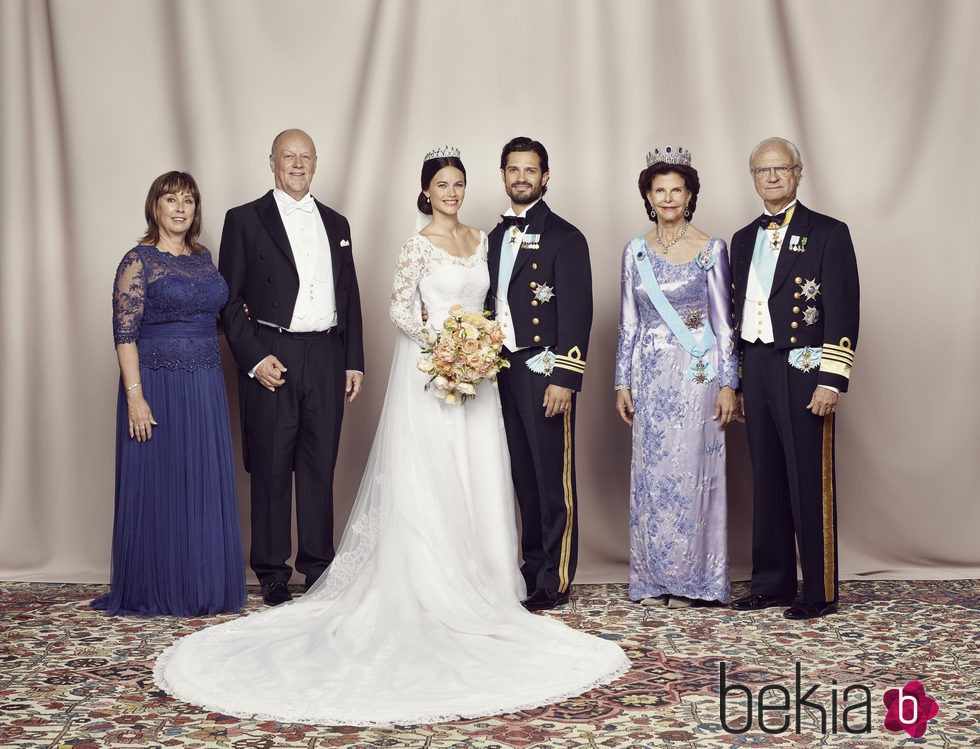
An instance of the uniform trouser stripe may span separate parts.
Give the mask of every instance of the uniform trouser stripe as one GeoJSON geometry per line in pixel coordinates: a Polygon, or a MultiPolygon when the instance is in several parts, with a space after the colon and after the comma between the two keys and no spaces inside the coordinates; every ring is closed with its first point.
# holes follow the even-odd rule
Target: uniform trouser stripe
{"type": "Polygon", "coordinates": [[[569,587],[569,570],[573,532],[574,512],[574,506],[572,482],[572,444],[571,407],[563,414],[564,442],[562,480],[564,500],[566,512],[566,521],[561,544],[561,553],[558,570],[559,578],[558,592],[565,593],[569,587]]]}
{"type": "Polygon", "coordinates": [[[834,415],[830,414],[824,417],[822,448],[822,484],[823,554],[824,559],[823,570],[825,601],[835,600],[836,596],[835,524],[834,509],[835,505],[834,490],[834,472],[833,449],[834,415]]]}

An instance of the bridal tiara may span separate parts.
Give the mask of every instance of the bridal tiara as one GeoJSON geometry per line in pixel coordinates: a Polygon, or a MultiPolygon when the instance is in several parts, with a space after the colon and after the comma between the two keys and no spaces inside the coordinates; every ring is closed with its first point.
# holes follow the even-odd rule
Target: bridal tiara
{"type": "Polygon", "coordinates": [[[690,152],[682,147],[673,148],[669,147],[659,147],[648,153],[646,157],[646,162],[648,167],[652,166],[657,163],[691,165],[691,156],[690,152]]]}
{"type": "Polygon", "coordinates": [[[446,145],[432,150],[427,153],[424,158],[424,162],[435,158],[442,158],[451,157],[460,158],[460,150],[459,148],[446,145]]]}

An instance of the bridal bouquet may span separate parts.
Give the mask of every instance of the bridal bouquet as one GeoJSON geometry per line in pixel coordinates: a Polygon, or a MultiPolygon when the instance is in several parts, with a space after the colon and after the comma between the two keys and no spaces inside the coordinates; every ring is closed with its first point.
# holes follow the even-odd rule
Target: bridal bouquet
{"type": "Polygon", "coordinates": [[[489,312],[464,311],[460,305],[453,305],[439,332],[427,329],[425,333],[428,347],[423,349],[418,364],[418,369],[431,377],[424,387],[449,404],[456,404],[476,395],[475,385],[484,380],[495,381],[497,373],[511,364],[499,356],[503,343],[503,334],[498,323],[489,319],[489,312]]]}

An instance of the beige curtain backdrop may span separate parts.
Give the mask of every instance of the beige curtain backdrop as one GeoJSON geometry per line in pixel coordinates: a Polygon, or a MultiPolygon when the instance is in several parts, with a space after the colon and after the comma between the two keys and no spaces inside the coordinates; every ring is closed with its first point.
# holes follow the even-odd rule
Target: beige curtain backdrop
{"type": "MultiPolygon", "coordinates": [[[[627,239],[649,228],[635,184],[647,151],[657,144],[681,144],[692,151],[703,181],[696,224],[725,239],[761,211],[747,171],[747,153],[763,137],[779,134],[797,142],[806,163],[800,196],[810,207],[848,221],[856,246],[862,279],[862,326],[851,390],[842,400],[838,421],[840,565],[844,577],[980,577],[980,411],[975,380],[980,367],[980,254],[972,223],[978,204],[980,4],[967,0],[782,2],[769,1],[544,0],[247,2],[243,0],[0,0],[0,362],[0,579],[107,581],[113,508],[114,414],[118,373],[111,336],[111,283],[117,262],[143,231],[142,206],[151,179],[172,168],[192,171],[203,190],[204,242],[217,252],[224,210],[263,194],[273,183],[267,160],[272,137],[285,127],[304,127],[316,141],[320,161],[312,192],[351,219],[365,318],[368,389],[347,413],[336,481],[338,528],[343,527],[380,411],[395,333],[386,312],[398,246],[413,231],[421,156],[434,145],[459,145],[470,175],[463,220],[488,230],[507,204],[497,170],[501,145],[518,133],[542,140],[552,153],[548,203],[587,234],[593,259],[596,314],[577,432],[582,581],[626,579],[630,434],[614,414],[612,384],[618,317],[620,256],[627,239]]],[[[748,576],[752,485],[742,427],[728,433],[732,576],[748,576]]],[[[248,479],[241,467],[233,363],[225,351],[244,538],[248,539],[248,479]]]]}

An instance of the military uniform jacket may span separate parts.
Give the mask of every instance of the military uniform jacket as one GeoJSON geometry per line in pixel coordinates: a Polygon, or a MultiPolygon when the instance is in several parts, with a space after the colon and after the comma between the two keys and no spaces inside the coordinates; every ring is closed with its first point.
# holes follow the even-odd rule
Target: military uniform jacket
{"type": "MultiPolygon", "coordinates": [[[[821,358],[816,383],[832,386],[843,392],[847,389],[857,341],[859,321],[859,286],[857,265],[853,246],[847,225],[839,220],[811,211],[797,201],[791,221],[783,231],[782,245],[775,268],[768,306],[773,326],[774,345],[779,349],[821,348],[821,358]]],[[[742,319],[750,270],[759,224],[755,221],[734,234],[731,245],[735,326],[737,343],[743,346],[742,325],[751,323],[742,319]]]]}
{"type": "MultiPolygon", "coordinates": [[[[254,320],[261,320],[285,327],[290,325],[299,288],[299,276],[286,231],[271,189],[258,200],[228,210],[220,242],[219,269],[229,288],[228,300],[221,313],[227,340],[240,368],[247,372],[271,352],[257,337],[254,320]],[[251,321],[244,311],[243,304],[248,305],[251,321]]],[[[352,253],[349,224],[345,217],[319,202],[314,201],[325,227],[330,246],[337,314],[336,332],[345,344],[345,369],[363,371],[364,365],[360,300],[352,253]]]]}
{"type": "MultiPolygon", "coordinates": [[[[556,356],[550,377],[553,384],[579,391],[582,385],[593,313],[591,267],[586,239],[578,229],[552,212],[543,199],[530,209],[523,243],[516,259],[507,294],[517,345],[523,347],[548,347],[556,356]]],[[[488,237],[488,258],[490,282],[487,308],[495,312],[502,240],[507,230],[503,222],[495,227],[488,237]]]]}

